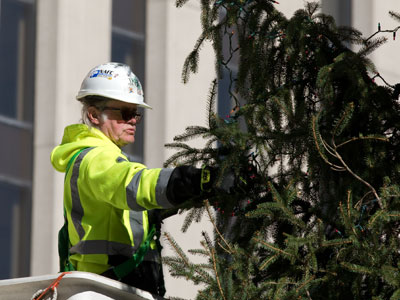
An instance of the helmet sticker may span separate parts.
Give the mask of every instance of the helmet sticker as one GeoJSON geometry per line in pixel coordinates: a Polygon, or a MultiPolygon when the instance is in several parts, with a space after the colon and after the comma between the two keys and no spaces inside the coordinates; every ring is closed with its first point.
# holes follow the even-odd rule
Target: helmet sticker
{"type": "MultiPolygon", "coordinates": [[[[90,73],[89,78],[103,77],[109,79],[110,81],[113,77],[113,71],[109,70],[105,70],[97,69],[90,73]]],[[[114,77],[118,76],[118,74],[117,73],[114,77]]]]}
{"type": "Polygon", "coordinates": [[[133,91],[133,86],[135,86],[137,91],[138,96],[143,94],[142,87],[137,77],[131,72],[130,71],[129,78],[129,90],[131,94],[133,91]]]}

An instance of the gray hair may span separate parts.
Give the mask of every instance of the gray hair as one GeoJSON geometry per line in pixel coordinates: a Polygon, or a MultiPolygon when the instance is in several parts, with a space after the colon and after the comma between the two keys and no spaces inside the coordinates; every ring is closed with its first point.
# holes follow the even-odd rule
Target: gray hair
{"type": "Polygon", "coordinates": [[[90,120],[88,116],[88,111],[89,107],[93,106],[101,110],[105,107],[107,106],[107,102],[111,100],[109,99],[104,97],[98,96],[87,96],[79,100],[82,102],[81,117],[81,123],[86,125],[90,128],[93,127],[97,128],[97,125],[93,124],[90,120]]]}

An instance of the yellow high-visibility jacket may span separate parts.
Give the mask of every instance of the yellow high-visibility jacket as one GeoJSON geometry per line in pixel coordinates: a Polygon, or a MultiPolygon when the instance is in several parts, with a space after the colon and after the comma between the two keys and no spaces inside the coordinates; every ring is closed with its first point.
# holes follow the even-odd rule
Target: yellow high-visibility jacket
{"type": "Polygon", "coordinates": [[[69,161],[70,167],[65,177],[64,190],[64,207],[67,220],[70,243],[70,261],[76,270],[92,272],[100,274],[109,269],[108,255],[122,255],[130,258],[146,238],[149,230],[149,223],[147,210],[159,208],[168,208],[173,207],[166,195],[167,185],[173,169],[148,169],[142,164],[129,161],[127,155],[98,129],[90,128],[82,124],[75,124],[65,128],[64,134],[61,144],[54,149],[51,154],[51,163],[57,171],[66,172],[69,161]],[[75,158],[74,156],[78,151],[82,151],[75,158]]]}

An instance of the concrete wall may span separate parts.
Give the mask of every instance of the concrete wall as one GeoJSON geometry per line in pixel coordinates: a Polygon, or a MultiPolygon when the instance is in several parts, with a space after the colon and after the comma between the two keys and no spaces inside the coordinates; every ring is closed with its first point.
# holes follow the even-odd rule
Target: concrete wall
{"type": "MultiPolygon", "coordinates": [[[[352,0],[352,26],[361,31],[365,37],[368,37],[375,33],[378,29],[378,23],[381,23],[381,30],[394,30],[400,23],[389,16],[389,11],[400,13],[400,1],[396,0],[388,0],[384,1],[374,0],[352,0]]],[[[393,40],[393,35],[390,33],[383,33],[376,36],[379,37],[387,37],[387,42],[371,54],[370,57],[374,63],[378,71],[389,84],[393,85],[400,82],[400,58],[398,54],[400,49],[400,31],[397,31],[396,40],[393,40]]],[[[381,80],[376,79],[378,84],[383,84],[381,80]]]]}
{"type": "Polygon", "coordinates": [[[145,161],[148,167],[160,167],[173,151],[164,149],[164,144],[172,141],[174,136],[183,132],[187,125],[205,125],[206,119],[206,100],[211,82],[215,77],[213,52],[210,46],[205,47],[201,50],[199,73],[191,76],[189,83],[184,85],[181,79],[181,74],[185,58],[191,51],[200,33],[200,8],[196,1],[189,2],[183,8],[177,9],[174,0],[147,0],[146,46],[146,100],[154,109],[146,113],[145,128],[146,132],[145,145],[145,161]]]}
{"type": "Polygon", "coordinates": [[[282,0],[277,2],[279,2],[279,4],[276,4],[276,8],[280,11],[284,13],[287,18],[290,18],[296,10],[304,8],[304,6],[306,3],[306,1],[302,0],[282,0]]]}
{"type": "Polygon", "coordinates": [[[63,130],[66,125],[79,122],[80,116],[80,106],[75,97],[83,78],[91,67],[102,62],[109,60],[110,56],[111,33],[111,0],[37,0],[37,30],[35,104],[34,144],[34,155],[32,233],[31,274],[36,275],[53,273],[58,271],[57,234],[63,223],[62,206],[63,200],[63,174],[55,172],[50,163],[50,151],[61,142],[63,130]]]}
{"type": "MultiPolygon", "coordinates": [[[[181,79],[181,74],[185,58],[190,53],[201,31],[200,20],[200,7],[196,1],[191,1],[182,8],[176,9],[174,0],[148,0],[147,4],[146,45],[146,100],[154,109],[146,113],[145,134],[145,164],[149,167],[161,167],[164,162],[175,151],[164,148],[164,144],[173,141],[173,137],[184,132],[185,128],[190,125],[206,125],[206,107],[208,91],[212,81],[215,77],[213,52],[210,46],[204,47],[201,52],[200,59],[199,73],[191,76],[189,83],[184,85],[181,79]]],[[[184,234],[180,231],[185,215],[169,217],[163,225],[163,230],[169,232],[184,250],[200,248],[201,230],[212,231],[205,216],[203,223],[190,227],[189,232],[184,234]]],[[[194,299],[198,287],[184,280],[172,278],[164,266],[167,295],[194,299]]],[[[173,251],[164,243],[163,255],[173,255],[173,251]]],[[[201,147],[204,141],[196,140],[191,143],[192,146],[201,147]]],[[[197,257],[191,257],[195,261],[197,257]]]]}

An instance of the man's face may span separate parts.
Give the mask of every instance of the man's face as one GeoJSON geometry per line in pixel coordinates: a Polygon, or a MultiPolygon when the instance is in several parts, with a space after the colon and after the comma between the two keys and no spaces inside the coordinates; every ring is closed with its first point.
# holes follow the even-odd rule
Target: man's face
{"type": "Polygon", "coordinates": [[[114,100],[110,100],[107,104],[106,108],[102,109],[101,115],[98,120],[99,120],[98,128],[117,145],[120,147],[124,146],[135,141],[135,136],[137,120],[134,115],[137,109],[137,105],[114,100]]]}

